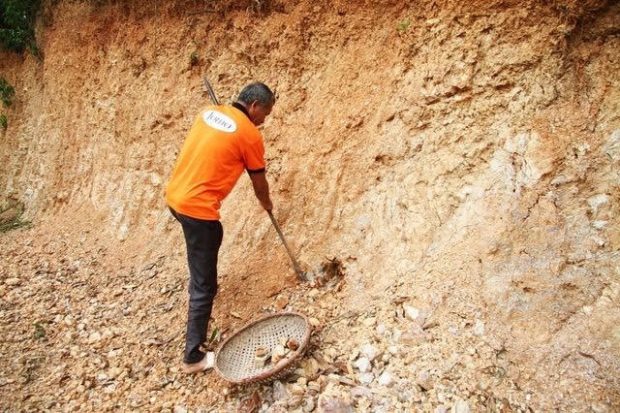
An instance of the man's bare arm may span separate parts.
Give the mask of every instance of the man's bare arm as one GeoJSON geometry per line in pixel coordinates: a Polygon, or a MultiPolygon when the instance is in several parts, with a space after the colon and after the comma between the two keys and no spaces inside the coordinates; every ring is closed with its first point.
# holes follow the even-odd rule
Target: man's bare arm
{"type": "Polygon", "coordinates": [[[266,178],[266,174],[263,170],[262,172],[253,172],[249,173],[250,178],[252,182],[255,194],[258,199],[265,210],[270,211],[273,209],[272,200],[271,202],[269,191],[269,185],[266,178]]]}

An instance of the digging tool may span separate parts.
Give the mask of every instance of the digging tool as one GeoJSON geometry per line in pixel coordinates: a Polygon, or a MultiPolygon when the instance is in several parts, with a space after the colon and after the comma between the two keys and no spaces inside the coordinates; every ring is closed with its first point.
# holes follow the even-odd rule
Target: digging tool
{"type": "MultiPolygon", "coordinates": [[[[296,260],[293,255],[276,220],[271,211],[268,211],[269,216],[274,227],[284,245],[287,252],[292,262],[295,271],[299,279],[303,281],[307,281],[307,278],[296,260]]],[[[211,85],[206,76],[204,79],[204,86],[210,98],[214,104],[219,105],[219,102],[211,85]]]]}

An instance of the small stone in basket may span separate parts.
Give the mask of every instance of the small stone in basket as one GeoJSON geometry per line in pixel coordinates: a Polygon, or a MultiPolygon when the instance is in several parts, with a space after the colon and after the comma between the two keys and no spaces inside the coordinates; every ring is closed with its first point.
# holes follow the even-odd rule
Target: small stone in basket
{"type": "Polygon", "coordinates": [[[299,347],[299,342],[293,338],[290,338],[286,343],[286,347],[292,351],[296,351],[299,347]]]}
{"type": "Polygon", "coordinates": [[[271,359],[274,364],[276,364],[281,360],[286,357],[287,353],[288,353],[287,349],[283,346],[281,345],[277,345],[273,350],[271,359]]]}
{"type": "Polygon", "coordinates": [[[267,348],[263,347],[258,347],[255,351],[255,365],[260,368],[265,366],[269,361],[271,357],[272,357],[267,348]]]}

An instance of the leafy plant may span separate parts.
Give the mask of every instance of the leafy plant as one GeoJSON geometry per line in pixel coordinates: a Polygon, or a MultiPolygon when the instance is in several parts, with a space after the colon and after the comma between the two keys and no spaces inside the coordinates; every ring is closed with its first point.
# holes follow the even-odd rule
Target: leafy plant
{"type": "Polygon", "coordinates": [[[406,18],[404,19],[398,23],[397,28],[397,30],[401,33],[402,33],[406,32],[409,28],[411,24],[411,22],[409,18],[406,18]]]}
{"type": "Polygon", "coordinates": [[[6,130],[8,126],[8,120],[6,116],[7,115],[1,114],[0,117],[0,128],[4,130],[6,130]]]}
{"type": "Polygon", "coordinates": [[[35,39],[34,27],[36,15],[40,5],[40,0],[2,0],[0,3],[0,46],[6,49],[20,53],[28,49],[34,54],[38,56],[39,52],[36,46],[35,39]]]}
{"type": "Polygon", "coordinates": [[[5,107],[9,107],[12,103],[13,98],[15,93],[14,89],[4,78],[0,77],[0,99],[5,107]]]}

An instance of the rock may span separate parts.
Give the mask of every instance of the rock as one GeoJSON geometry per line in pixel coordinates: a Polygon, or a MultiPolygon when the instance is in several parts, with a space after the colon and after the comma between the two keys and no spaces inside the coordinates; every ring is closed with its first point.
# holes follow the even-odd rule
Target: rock
{"type": "Polygon", "coordinates": [[[20,279],[18,278],[9,278],[5,280],[5,284],[9,286],[16,286],[20,284],[20,279]]]}
{"type": "Polygon", "coordinates": [[[435,413],[447,413],[447,410],[445,406],[441,405],[439,406],[437,406],[435,410],[435,413]]]}
{"type": "Polygon", "coordinates": [[[417,321],[421,314],[420,310],[412,306],[407,304],[403,304],[403,308],[406,319],[407,318],[412,321],[417,321]]]}
{"type": "Polygon", "coordinates": [[[597,194],[587,199],[587,202],[590,207],[593,216],[596,216],[598,213],[600,208],[608,204],[609,200],[609,196],[605,194],[597,194]]]}
{"type": "Polygon", "coordinates": [[[88,338],[88,343],[91,344],[98,342],[102,339],[102,337],[100,333],[96,331],[90,334],[88,338]]]}
{"type": "Polygon", "coordinates": [[[602,220],[597,220],[592,222],[592,227],[598,230],[602,230],[603,229],[608,225],[608,221],[602,220]]]}
{"type": "Polygon", "coordinates": [[[388,371],[384,372],[379,376],[378,381],[379,385],[387,387],[389,387],[393,384],[393,380],[392,376],[388,371]]]}
{"type": "Polygon", "coordinates": [[[288,391],[289,391],[291,395],[298,396],[304,395],[305,393],[305,391],[303,387],[296,384],[292,384],[288,386],[288,391]]]}
{"type": "Polygon", "coordinates": [[[311,357],[306,359],[302,362],[303,376],[307,378],[309,381],[316,380],[319,375],[320,366],[318,362],[315,358],[311,357]]]}
{"type": "Polygon", "coordinates": [[[287,404],[290,409],[295,409],[299,407],[302,404],[303,400],[303,396],[299,395],[295,395],[288,399],[287,404]]]}
{"type": "Polygon", "coordinates": [[[320,395],[318,403],[318,412],[323,413],[353,413],[354,411],[352,407],[351,408],[351,403],[343,398],[332,396],[320,395]]]}
{"type": "Polygon", "coordinates": [[[372,383],[374,379],[374,374],[369,372],[367,373],[363,373],[358,376],[358,379],[360,383],[365,384],[367,385],[372,383]]]}
{"type": "Polygon", "coordinates": [[[367,358],[369,362],[371,362],[377,357],[378,353],[377,349],[372,345],[370,344],[366,344],[361,347],[360,352],[362,354],[367,358]]]}
{"type": "Polygon", "coordinates": [[[620,161],[620,129],[616,129],[610,136],[606,145],[604,149],[605,153],[612,159],[615,161],[620,161]]]}
{"type": "Polygon", "coordinates": [[[280,345],[276,345],[273,350],[271,354],[271,360],[273,364],[276,364],[286,356],[287,352],[284,346],[280,345]]]}
{"type": "Polygon", "coordinates": [[[399,338],[399,343],[405,344],[409,346],[413,346],[421,343],[427,340],[428,337],[426,332],[422,328],[419,324],[411,324],[411,328],[404,332],[399,338]]]}
{"type": "Polygon", "coordinates": [[[320,384],[316,381],[310,381],[309,383],[308,381],[307,389],[309,393],[315,395],[321,392],[321,388],[320,384]]]}
{"type": "Polygon", "coordinates": [[[186,407],[182,405],[176,405],[173,410],[173,413],[187,413],[188,411],[186,407]]]}
{"type": "Polygon", "coordinates": [[[469,403],[461,399],[458,399],[454,404],[451,409],[451,413],[468,413],[470,412],[469,403]]]}
{"type": "Polygon", "coordinates": [[[416,383],[422,390],[427,391],[431,390],[432,389],[434,385],[432,380],[428,372],[424,371],[423,371],[418,374],[418,375],[416,379],[416,383]]]}
{"type": "Polygon", "coordinates": [[[484,334],[485,331],[485,327],[484,323],[480,320],[476,320],[474,326],[473,331],[474,335],[479,336],[485,335],[484,334]]]}
{"type": "Polygon", "coordinates": [[[276,299],[275,302],[275,306],[278,310],[282,310],[287,306],[289,302],[289,298],[288,297],[283,295],[279,295],[276,299]]]}
{"type": "Polygon", "coordinates": [[[284,400],[288,399],[289,395],[289,394],[286,388],[281,381],[277,380],[275,380],[272,386],[273,390],[273,397],[275,401],[284,400]]]}
{"type": "Polygon", "coordinates": [[[313,397],[307,397],[303,399],[302,408],[303,412],[308,413],[314,411],[316,404],[313,397]]]}
{"type": "Polygon", "coordinates": [[[286,343],[286,347],[293,351],[296,351],[299,347],[299,342],[293,338],[290,338],[286,343]]]}
{"type": "Polygon", "coordinates": [[[370,361],[366,358],[365,357],[361,357],[353,363],[353,366],[363,373],[369,372],[372,368],[370,361]]]}
{"type": "Polygon", "coordinates": [[[311,326],[316,328],[320,326],[320,321],[317,319],[313,317],[310,317],[308,320],[311,326]]]}
{"type": "Polygon", "coordinates": [[[372,391],[366,387],[361,386],[357,386],[353,388],[352,388],[350,393],[352,397],[356,397],[354,398],[361,397],[372,398],[372,391]]]}

